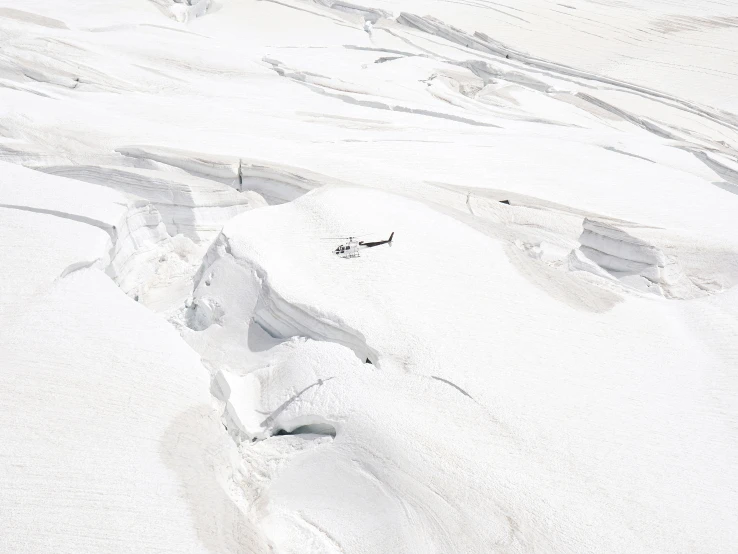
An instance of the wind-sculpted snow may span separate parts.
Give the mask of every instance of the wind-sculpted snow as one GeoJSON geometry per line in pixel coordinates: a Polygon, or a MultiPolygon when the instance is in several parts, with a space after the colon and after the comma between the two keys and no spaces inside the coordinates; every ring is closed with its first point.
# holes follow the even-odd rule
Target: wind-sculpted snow
{"type": "Polygon", "coordinates": [[[203,264],[195,277],[196,286],[191,303],[187,309],[186,318],[194,330],[204,330],[214,324],[226,326],[230,323],[247,323],[251,321],[270,337],[282,340],[297,336],[309,337],[313,339],[338,343],[351,349],[361,361],[370,360],[375,364],[379,363],[376,351],[367,345],[361,333],[346,327],[341,321],[312,307],[295,305],[285,300],[272,288],[267,271],[253,260],[234,257],[228,233],[224,233],[215,241],[203,260],[203,264]],[[234,287],[234,281],[240,285],[234,287]]]}
{"type": "Polygon", "coordinates": [[[738,122],[735,23],[729,2],[618,2],[503,0],[485,4],[426,0],[103,0],[0,0],[0,498],[1,546],[10,552],[389,553],[732,553],[737,525],[738,316],[738,122]],[[332,253],[350,235],[372,243],[391,235],[394,240],[346,260],[332,253]]]}

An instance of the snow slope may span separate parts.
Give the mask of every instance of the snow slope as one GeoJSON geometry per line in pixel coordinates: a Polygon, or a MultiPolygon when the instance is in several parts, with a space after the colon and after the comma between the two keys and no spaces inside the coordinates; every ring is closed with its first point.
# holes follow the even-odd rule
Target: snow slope
{"type": "Polygon", "coordinates": [[[194,352],[185,348],[171,326],[122,294],[96,260],[109,260],[110,237],[102,228],[125,217],[125,197],[108,189],[2,164],[3,277],[0,312],[3,385],[0,389],[1,494],[4,552],[68,552],[101,551],[137,552],[268,551],[259,532],[249,526],[238,505],[229,499],[227,492],[233,473],[239,471],[234,445],[218,433],[219,422],[210,405],[207,375],[194,352]],[[11,199],[18,203],[21,207],[6,207],[11,199]],[[57,211],[45,209],[53,201],[57,211]]]}
{"type": "Polygon", "coordinates": [[[0,406],[0,523],[7,552],[89,552],[482,553],[732,552],[737,536],[738,292],[738,117],[734,10],[728,2],[702,0],[689,6],[656,0],[634,4],[583,0],[480,3],[374,0],[364,5],[332,0],[100,1],[0,0],[0,406]],[[347,234],[382,240],[393,232],[393,244],[362,251],[360,258],[341,259],[331,252],[347,234]]]}
{"type": "MultiPolygon", "coordinates": [[[[712,331],[726,341],[724,349],[708,349],[677,322],[687,319],[682,306],[634,297],[602,313],[580,312],[532,287],[506,256],[503,245],[421,205],[361,189],[334,188],[317,191],[286,206],[249,213],[228,223],[206,260],[190,311],[195,320],[205,306],[221,308],[208,323],[226,328],[246,322],[279,337],[309,336],[308,343],[287,343],[291,354],[236,380],[225,365],[220,380],[233,381],[226,411],[247,443],[281,428],[327,422],[336,427],[336,440],[290,470],[288,482],[309,482],[316,467],[341,475],[342,487],[323,491],[310,487],[299,513],[341,544],[372,535],[373,521],[343,521],[345,489],[372,499],[377,487],[398,506],[375,506],[368,513],[388,513],[397,529],[412,528],[420,535],[398,538],[402,551],[472,551],[482,543],[500,551],[636,551],[693,549],[694,533],[711,538],[702,542],[703,551],[720,551],[736,524],[730,492],[735,443],[728,429],[736,401],[716,393],[711,383],[731,373],[738,349],[731,342],[731,327],[712,331]],[[343,221],[396,229],[396,244],[347,263],[301,237],[343,221]],[[326,353],[305,354],[325,341],[348,345],[358,357],[332,362],[326,353]],[[446,501],[439,505],[429,500],[427,486],[446,501]],[[439,460],[420,463],[418,448],[439,460]],[[221,269],[234,262],[242,269],[238,275],[221,269]],[[257,280],[258,294],[242,282],[257,280]],[[556,534],[542,524],[556,520],[556,534]],[[301,400],[282,404],[297,392],[301,400]],[[302,392],[321,378],[324,383],[302,392]],[[468,492],[456,499],[458,488],[468,492]],[[663,498],[672,498],[666,511],[663,498]]],[[[265,519],[277,538],[287,536],[286,551],[298,551],[304,531],[285,508],[297,506],[290,494],[269,495],[265,519]]],[[[697,305],[689,309],[693,319],[708,322],[710,307],[697,305]]],[[[391,543],[366,542],[357,551],[386,551],[391,543]]],[[[615,304],[615,296],[588,284],[594,297],[615,304]]]]}

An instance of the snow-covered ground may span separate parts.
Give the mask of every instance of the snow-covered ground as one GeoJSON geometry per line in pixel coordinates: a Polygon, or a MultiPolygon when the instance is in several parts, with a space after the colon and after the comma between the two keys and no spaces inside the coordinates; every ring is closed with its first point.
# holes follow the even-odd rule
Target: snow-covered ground
{"type": "Polygon", "coordinates": [[[738,209],[738,13],[730,1],[612,3],[593,0],[469,2],[370,0],[361,5],[332,0],[0,0],[0,552],[560,553],[732,553],[738,537],[738,209]],[[395,232],[393,241],[346,260],[332,253],[346,235],[382,241],[395,232]]]}

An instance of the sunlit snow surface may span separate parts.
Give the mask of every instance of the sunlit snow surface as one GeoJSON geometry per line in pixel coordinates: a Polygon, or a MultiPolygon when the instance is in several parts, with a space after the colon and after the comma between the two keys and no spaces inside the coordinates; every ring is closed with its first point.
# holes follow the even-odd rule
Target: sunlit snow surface
{"type": "Polygon", "coordinates": [[[738,535],[738,15],[732,2],[517,1],[469,2],[373,0],[361,6],[342,1],[0,0],[0,552],[413,553],[733,553],[738,535]],[[394,241],[346,260],[331,253],[345,235],[383,241],[393,231],[394,241]]]}

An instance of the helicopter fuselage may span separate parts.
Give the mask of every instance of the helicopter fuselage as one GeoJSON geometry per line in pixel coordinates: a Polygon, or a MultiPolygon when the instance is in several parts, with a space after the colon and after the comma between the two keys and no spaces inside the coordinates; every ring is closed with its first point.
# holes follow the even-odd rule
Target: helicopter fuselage
{"type": "Polygon", "coordinates": [[[334,254],[338,255],[339,257],[346,258],[351,258],[359,256],[359,243],[354,240],[349,240],[348,242],[339,246],[334,250],[334,254]]]}
{"type": "Polygon", "coordinates": [[[333,252],[340,257],[345,258],[351,258],[358,257],[360,249],[369,248],[386,244],[391,246],[394,234],[393,231],[387,240],[379,241],[372,241],[368,242],[355,240],[354,237],[349,237],[347,242],[337,247],[333,252]]]}

